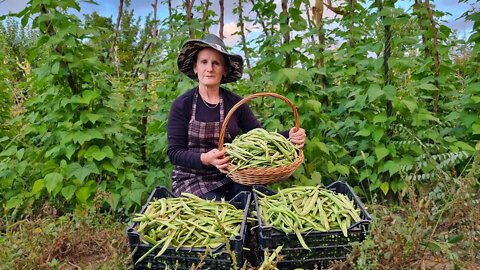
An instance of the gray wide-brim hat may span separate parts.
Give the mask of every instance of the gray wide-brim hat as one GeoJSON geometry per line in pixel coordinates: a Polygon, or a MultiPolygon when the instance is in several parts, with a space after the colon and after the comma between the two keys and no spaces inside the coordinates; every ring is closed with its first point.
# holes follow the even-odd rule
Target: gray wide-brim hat
{"type": "Polygon", "coordinates": [[[180,71],[192,79],[198,81],[198,77],[194,72],[193,68],[195,56],[201,48],[212,48],[223,54],[228,60],[228,71],[227,75],[222,77],[221,83],[227,83],[237,81],[242,77],[243,71],[243,58],[239,55],[227,53],[228,52],[224,43],[220,38],[212,34],[210,34],[201,40],[197,39],[189,40],[185,42],[181,49],[177,60],[177,64],[180,71]]]}

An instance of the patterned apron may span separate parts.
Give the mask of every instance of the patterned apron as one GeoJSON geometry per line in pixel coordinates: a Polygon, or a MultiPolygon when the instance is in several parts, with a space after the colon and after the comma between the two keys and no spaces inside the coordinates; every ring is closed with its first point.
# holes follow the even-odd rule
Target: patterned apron
{"type": "MultiPolygon", "coordinates": [[[[202,195],[219,187],[231,181],[226,175],[222,173],[214,166],[210,166],[204,169],[193,169],[177,165],[172,172],[172,190],[175,195],[180,196],[182,192],[192,193],[198,196],[202,195]]],[[[224,110],[223,99],[221,93],[219,102],[220,108],[220,122],[200,122],[195,119],[199,92],[197,90],[194,95],[192,107],[192,114],[189,122],[188,135],[188,150],[200,153],[204,153],[218,147],[220,131],[224,120],[224,110]]],[[[224,142],[231,141],[231,137],[226,130],[224,142]]]]}

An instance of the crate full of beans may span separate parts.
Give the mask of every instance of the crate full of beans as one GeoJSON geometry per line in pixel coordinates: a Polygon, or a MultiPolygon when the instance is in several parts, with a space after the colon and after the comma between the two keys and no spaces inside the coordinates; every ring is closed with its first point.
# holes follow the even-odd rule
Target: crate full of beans
{"type": "Polygon", "coordinates": [[[362,203],[347,183],[338,181],[325,187],[315,186],[300,186],[282,189],[276,192],[263,186],[257,186],[253,193],[258,222],[258,253],[260,261],[265,264],[274,263],[273,259],[280,255],[279,260],[275,261],[277,269],[293,269],[297,268],[310,269],[320,269],[327,268],[331,261],[345,259],[352,249],[353,243],[363,241],[368,234],[371,218],[362,203]]]}
{"type": "Polygon", "coordinates": [[[241,268],[245,261],[243,250],[251,197],[251,193],[245,191],[238,194],[231,201],[224,201],[204,200],[192,194],[184,193],[182,197],[177,197],[164,187],[157,187],[151,194],[147,202],[139,213],[135,214],[132,218],[132,222],[127,231],[134,269],[222,269],[241,268]]]}

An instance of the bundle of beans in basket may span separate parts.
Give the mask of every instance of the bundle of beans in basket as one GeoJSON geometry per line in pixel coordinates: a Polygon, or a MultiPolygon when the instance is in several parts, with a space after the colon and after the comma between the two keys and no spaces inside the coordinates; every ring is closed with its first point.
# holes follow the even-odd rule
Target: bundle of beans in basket
{"type": "Polygon", "coordinates": [[[264,129],[256,128],[235,138],[232,143],[225,143],[226,153],[230,158],[230,162],[236,166],[235,170],[251,167],[263,168],[268,167],[278,167],[291,164],[297,159],[298,155],[296,146],[283,136],[276,132],[270,132],[264,129]]]}
{"type": "Polygon", "coordinates": [[[360,216],[360,211],[346,195],[334,192],[319,186],[299,186],[280,190],[275,195],[268,196],[257,190],[253,190],[258,194],[259,214],[263,224],[272,226],[288,233],[294,232],[299,240],[303,248],[309,249],[302,237],[301,232],[317,231],[324,232],[336,229],[340,229],[347,238],[347,230],[352,224],[361,220],[360,216]]]}
{"type": "Polygon", "coordinates": [[[163,198],[150,202],[143,214],[136,214],[132,220],[139,223],[137,229],[144,243],[153,245],[153,247],[140,258],[137,262],[141,261],[157,248],[162,247],[156,256],[161,256],[167,249],[170,246],[176,247],[177,250],[182,247],[193,248],[205,248],[210,251],[227,242],[232,237],[240,234],[241,226],[244,214],[244,210],[238,209],[230,203],[222,201],[206,200],[189,193],[182,193],[184,197],[174,198],[163,198]]]}

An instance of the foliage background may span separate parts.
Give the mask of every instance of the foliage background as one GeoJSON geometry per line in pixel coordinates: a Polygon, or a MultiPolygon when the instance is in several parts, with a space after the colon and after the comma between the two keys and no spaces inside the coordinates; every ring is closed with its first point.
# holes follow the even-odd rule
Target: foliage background
{"type": "MultiPolygon", "coordinates": [[[[308,140],[305,146],[305,162],[290,180],[276,186],[327,184],[344,178],[365,201],[392,205],[413,204],[418,196],[428,201],[433,221],[440,222],[453,207],[459,191],[478,194],[478,170],[474,165],[480,133],[479,30],[480,16],[475,2],[462,16],[473,23],[473,30],[466,41],[441,21],[445,13],[435,9],[434,3],[417,1],[406,11],[395,1],[345,1],[332,8],[338,15],[325,19],[320,11],[331,2],[317,1],[313,9],[309,1],[300,0],[276,2],[271,0],[257,0],[248,13],[244,9],[245,1],[239,0],[233,12],[238,16],[238,35],[243,38],[231,48],[245,55],[245,75],[243,79],[226,87],[243,96],[262,91],[276,92],[291,99],[300,113],[301,126],[307,130],[308,140]],[[262,34],[246,40],[245,21],[254,23],[262,29],[262,34]]],[[[71,10],[81,11],[78,1],[32,1],[16,16],[3,16],[0,31],[0,54],[3,66],[0,73],[0,204],[4,214],[2,224],[8,224],[35,214],[46,202],[61,213],[83,213],[92,209],[109,212],[121,219],[138,210],[155,185],[170,186],[171,165],[166,155],[166,122],[170,105],[174,98],[193,86],[193,82],[177,72],[176,59],[179,48],[189,38],[202,36],[221,19],[217,10],[209,10],[207,5],[184,1],[179,6],[169,6],[170,1],[153,2],[152,13],[143,19],[135,18],[128,1],[120,1],[123,9],[118,22],[93,12],[80,19],[71,10]],[[168,8],[170,16],[163,20],[156,19],[157,8],[168,8]]],[[[250,103],[267,130],[282,130],[294,125],[290,108],[278,100],[262,99],[250,103]]],[[[427,250],[433,251],[452,240],[452,234],[426,243],[427,250]]],[[[471,261],[478,261],[478,245],[471,248],[476,252],[471,261]]],[[[461,265],[462,256],[448,258],[461,265]]],[[[478,203],[472,194],[472,203],[478,203]]]]}

